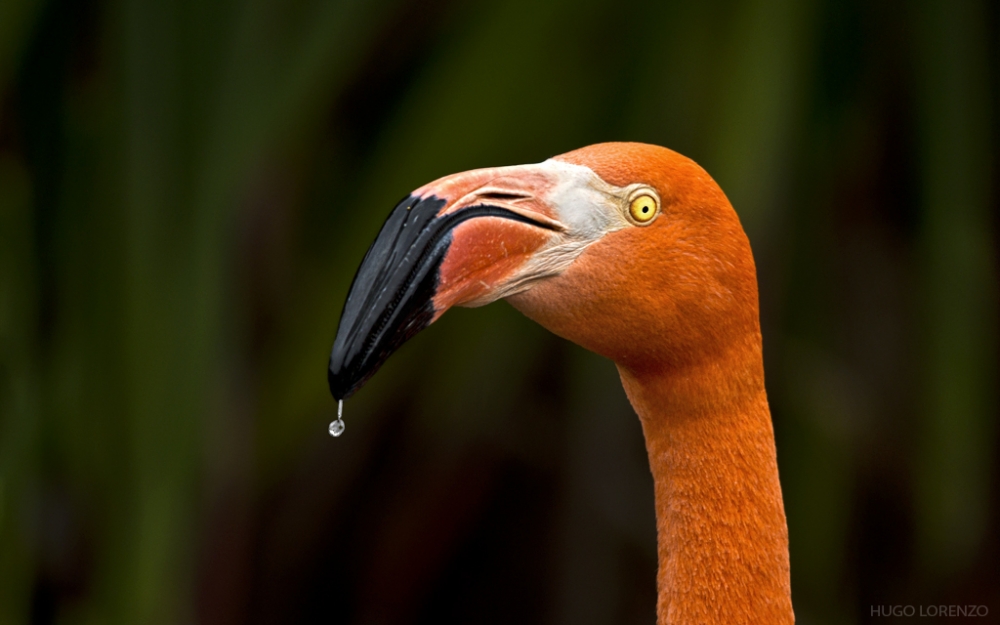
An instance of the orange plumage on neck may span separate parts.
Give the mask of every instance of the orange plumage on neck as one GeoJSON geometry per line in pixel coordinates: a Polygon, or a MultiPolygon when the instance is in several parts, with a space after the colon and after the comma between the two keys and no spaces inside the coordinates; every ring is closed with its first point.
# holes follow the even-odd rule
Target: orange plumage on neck
{"type": "Polygon", "coordinates": [[[794,619],[791,605],[787,530],[778,474],[772,425],[765,391],[755,269],[749,244],[733,208],[713,180],[695,162],[663,148],[633,144],[612,144],[581,149],[556,159],[588,166],[606,181],[621,187],[639,179],[654,185],[663,201],[663,216],[650,226],[613,232],[594,244],[562,274],[510,299],[516,308],[555,333],[612,359],[618,366],[625,391],[641,419],[654,483],[659,547],[658,623],[792,623],[794,619]]]}

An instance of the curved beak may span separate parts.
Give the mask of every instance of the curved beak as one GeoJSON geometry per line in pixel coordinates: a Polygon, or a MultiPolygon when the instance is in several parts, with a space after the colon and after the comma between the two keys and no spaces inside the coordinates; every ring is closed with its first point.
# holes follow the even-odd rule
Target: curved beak
{"type": "Polygon", "coordinates": [[[554,167],[545,164],[478,170],[446,177],[419,189],[395,207],[363,259],[348,294],[329,361],[328,383],[335,399],[346,399],[361,387],[396,349],[455,305],[478,306],[517,292],[540,273],[536,256],[567,231],[551,202],[552,191],[565,181],[559,172],[566,166],[554,167]]]}

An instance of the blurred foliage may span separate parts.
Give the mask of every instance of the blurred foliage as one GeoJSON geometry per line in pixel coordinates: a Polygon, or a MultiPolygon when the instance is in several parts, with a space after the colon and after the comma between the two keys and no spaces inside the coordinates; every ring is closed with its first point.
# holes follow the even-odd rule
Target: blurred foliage
{"type": "Polygon", "coordinates": [[[794,604],[800,623],[865,623],[879,604],[984,604],[1000,615],[997,228],[999,10],[986,1],[716,0],[699,3],[628,0],[422,0],[180,0],[4,0],[0,5],[0,623],[653,622],[655,563],[652,493],[641,434],[611,364],[549,335],[503,304],[450,313],[400,351],[346,408],[347,434],[334,442],[324,432],[335,408],[326,391],[325,365],[346,290],[363,253],[396,199],[433,178],[474,167],[532,162],[600,140],[636,140],[665,145],[699,160],[729,194],[754,244],[760,278],[767,372],[791,537],[794,604]]]}

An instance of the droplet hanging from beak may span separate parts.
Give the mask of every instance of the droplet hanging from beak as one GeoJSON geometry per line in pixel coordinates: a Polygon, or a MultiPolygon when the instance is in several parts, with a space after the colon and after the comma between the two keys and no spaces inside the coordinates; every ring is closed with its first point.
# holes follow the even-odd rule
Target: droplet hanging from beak
{"type": "Polygon", "coordinates": [[[342,418],[343,404],[343,399],[338,400],[338,418],[329,424],[329,432],[331,436],[338,437],[342,435],[345,429],[345,425],[342,418]]]}

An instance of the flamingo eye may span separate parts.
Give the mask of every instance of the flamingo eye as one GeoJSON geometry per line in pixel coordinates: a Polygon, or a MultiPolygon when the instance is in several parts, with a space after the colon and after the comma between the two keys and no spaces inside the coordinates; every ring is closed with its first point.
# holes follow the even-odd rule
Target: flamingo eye
{"type": "Polygon", "coordinates": [[[651,221],[657,213],[658,206],[655,198],[650,195],[643,194],[637,197],[631,201],[629,212],[632,219],[639,224],[645,224],[651,221]]]}

